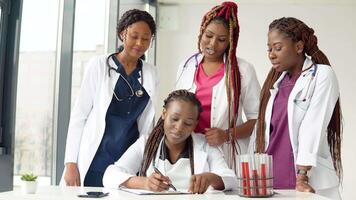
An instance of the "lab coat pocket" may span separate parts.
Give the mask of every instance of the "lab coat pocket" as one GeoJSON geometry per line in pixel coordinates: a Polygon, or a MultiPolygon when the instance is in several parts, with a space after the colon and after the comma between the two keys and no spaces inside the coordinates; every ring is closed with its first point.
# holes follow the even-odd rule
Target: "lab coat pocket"
{"type": "Polygon", "coordinates": [[[339,183],[335,170],[333,166],[332,158],[329,156],[328,158],[324,158],[320,156],[318,156],[317,161],[317,166],[312,168],[310,179],[310,183],[315,190],[318,190],[325,189],[337,186],[339,183]]]}
{"type": "Polygon", "coordinates": [[[306,112],[310,104],[310,100],[306,99],[294,99],[294,103],[295,107],[305,112],[305,110],[306,112]]]}
{"type": "Polygon", "coordinates": [[[293,117],[295,122],[300,123],[304,117],[308,108],[310,104],[310,100],[306,100],[304,99],[302,100],[298,99],[294,99],[293,103],[294,107],[293,113],[294,117],[293,117]]]}

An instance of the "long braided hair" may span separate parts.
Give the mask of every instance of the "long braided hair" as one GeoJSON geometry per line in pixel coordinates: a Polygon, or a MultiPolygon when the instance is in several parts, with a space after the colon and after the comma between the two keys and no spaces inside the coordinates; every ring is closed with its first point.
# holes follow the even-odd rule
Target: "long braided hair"
{"type": "MultiPolygon", "coordinates": [[[[321,64],[330,65],[329,61],[325,54],[318,48],[317,38],[314,34],[314,30],[298,19],[290,17],[284,17],[274,20],[269,26],[269,31],[276,30],[284,34],[294,42],[303,41],[304,43],[304,51],[303,53],[311,57],[312,61],[316,64],[321,64]]],[[[327,139],[333,160],[334,167],[340,180],[342,175],[341,150],[342,123],[341,122],[342,117],[339,99],[338,98],[332,116],[327,128],[327,139]]],[[[261,91],[259,112],[257,125],[256,148],[257,152],[265,152],[265,139],[264,135],[266,126],[265,121],[265,113],[267,104],[270,97],[270,90],[282,73],[277,71],[272,68],[269,73],[265,81],[261,91]]]]}
{"type": "MultiPolygon", "coordinates": [[[[146,172],[152,160],[155,156],[157,152],[160,142],[164,135],[164,120],[160,117],[156,125],[148,138],[144,151],[143,160],[139,174],[142,176],[146,176],[146,172]]],[[[202,110],[200,101],[196,98],[195,94],[190,92],[186,90],[177,90],[170,93],[168,97],[164,101],[163,108],[168,109],[170,103],[174,101],[184,101],[192,103],[196,107],[198,111],[197,119],[202,110]]],[[[189,155],[191,171],[192,175],[194,174],[194,164],[193,145],[193,141],[190,135],[187,140],[187,143],[189,151],[189,155]]]]}
{"type": "MultiPolygon", "coordinates": [[[[229,128],[235,131],[238,115],[239,105],[241,89],[241,76],[238,65],[237,61],[236,52],[239,35],[239,25],[237,15],[237,4],[233,2],[223,2],[222,4],[214,7],[208,12],[204,16],[202,20],[200,29],[200,33],[198,37],[198,47],[200,52],[202,51],[200,47],[200,43],[203,35],[208,25],[213,22],[223,23],[229,32],[229,45],[226,50],[227,59],[225,65],[225,82],[228,101],[229,111],[228,115],[229,119],[229,128]]],[[[238,146],[236,140],[231,140],[231,161],[233,162],[229,163],[230,168],[236,169],[235,163],[237,150],[238,146]]]]}

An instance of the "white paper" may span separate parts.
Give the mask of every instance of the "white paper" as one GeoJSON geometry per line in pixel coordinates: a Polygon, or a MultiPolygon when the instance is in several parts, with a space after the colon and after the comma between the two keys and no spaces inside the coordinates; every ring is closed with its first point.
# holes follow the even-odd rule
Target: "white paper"
{"type": "Polygon", "coordinates": [[[176,191],[170,190],[159,192],[155,192],[147,190],[139,189],[131,189],[123,187],[118,188],[123,191],[124,191],[139,195],[169,195],[186,194],[192,194],[186,191],[176,191]]]}

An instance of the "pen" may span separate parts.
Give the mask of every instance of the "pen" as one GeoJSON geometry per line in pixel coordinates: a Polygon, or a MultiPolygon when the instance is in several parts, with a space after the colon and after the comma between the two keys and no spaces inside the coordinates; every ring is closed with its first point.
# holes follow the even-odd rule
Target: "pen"
{"type": "MultiPolygon", "coordinates": [[[[153,166],[155,172],[161,175],[162,176],[164,176],[158,169],[157,167],[153,166]]],[[[177,189],[170,183],[168,184],[170,188],[171,187],[174,191],[177,191],[177,189]]]]}

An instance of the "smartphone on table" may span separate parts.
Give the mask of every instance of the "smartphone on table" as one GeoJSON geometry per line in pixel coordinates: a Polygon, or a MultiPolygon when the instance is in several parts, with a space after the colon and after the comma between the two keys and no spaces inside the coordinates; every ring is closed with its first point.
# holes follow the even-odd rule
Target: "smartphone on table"
{"type": "Polygon", "coordinates": [[[94,191],[89,191],[91,192],[88,192],[85,194],[76,195],[79,197],[90,198],[99,198],[103,197],[108,196],[109,193],[108,192],[106,193],[94,191]]]}

